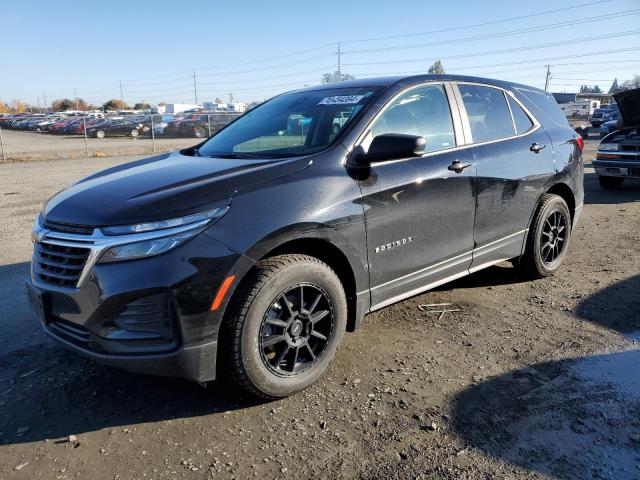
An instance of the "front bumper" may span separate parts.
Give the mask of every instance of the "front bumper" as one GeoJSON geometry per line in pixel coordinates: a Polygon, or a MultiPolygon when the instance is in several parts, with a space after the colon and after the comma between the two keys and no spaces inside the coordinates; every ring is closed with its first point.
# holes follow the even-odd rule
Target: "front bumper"
{"type": "Polygon", "coordinates": [[[219,286],[228,275],[242,276],[253,263],[250,259],[202,233],[180,246],[162,255],[135,260],[95,265],[86,280],[77,288],[61,287],[47,284],[33,272],[27,283],[29,297],[47,334],[63,345],[102,363],[141,373],[182,377],[199,383],[215,379],[218,333],[224,310],[232,292],[228,293],[222,306],[216,312],[210,309],[212,300],[219,286]]]}
{"type": "Polygon", "coordinates": [[[592,164],[598,176],[611,176],[629,178],[640,178],[640,161],[608,160],[593,160],[592,164]]]}

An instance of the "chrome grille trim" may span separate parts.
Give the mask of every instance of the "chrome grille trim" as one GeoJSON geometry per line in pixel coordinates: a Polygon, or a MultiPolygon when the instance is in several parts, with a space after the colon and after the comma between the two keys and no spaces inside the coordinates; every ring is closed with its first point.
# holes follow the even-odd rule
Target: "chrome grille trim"
{"type": "MultiPolygon", "coordinates": [[[[169,236],[204,227],[210,223],[209,219],[194,223],[166,229],[124,235],[112,236],[104,235],[100,228],[94,228],[92,235],[53,231],[42,225],[40,217],[35,220],[32,236],[34,247],[31,274],[33,283],[45,288],[56,287],[66,289],[78,289],[83,285],[101,256],[108,249],[116,246],[169,236]],[[39,278],[40,272],[38,265],[41,251],[52,250],[46,245],[87,251],[83,266],[77,280],[68,285],[58,285],[44,281],[39,278]]],[[[80,252],[70,251],[69,255],[80,255],[80,252]]],[[[56,272],[60,275],[68,275],[61,272],[56,272]]],[[[52,251],[51,255],[55,256],[52,251]]]]}

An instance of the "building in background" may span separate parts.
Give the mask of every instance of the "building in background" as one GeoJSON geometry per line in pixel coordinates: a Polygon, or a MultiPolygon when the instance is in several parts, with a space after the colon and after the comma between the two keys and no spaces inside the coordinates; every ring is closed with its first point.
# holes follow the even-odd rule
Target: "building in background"
{"type": "Polygon", "coordinates": [[[192,104],[188,104],[168,103],[166,105],[165,112],[157,112],[160,113],[175,114],[183,112],[190,110],[194,110],[202,108],[200,105],[192,104]]]}

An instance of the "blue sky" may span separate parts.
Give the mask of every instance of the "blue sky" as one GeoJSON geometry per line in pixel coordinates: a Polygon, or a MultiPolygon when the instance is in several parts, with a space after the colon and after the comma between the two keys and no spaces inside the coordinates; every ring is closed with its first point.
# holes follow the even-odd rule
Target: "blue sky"
{"type": "Polygon", "coordinates": [[[0,48],[0,99],[7,101],[17,98],[34,104],[59,98],[77,96],[98,104],[120,96],[119,84],[122,80],[125,101],[194,101],[192,72],[195,67],[199,100],[228,99],[231,92],[236,100],[261,100],[280,92],[319,82],[322,73],[334,70],[337,63],[337,42],[341,42],[343,70],[358,77],[424,72],[435,59],[441,58],[447,72],[501,78],[544,87],[545,64],[552,64],[551,91],[574,91],[582,84],[597,84],[606,90],[614,77],[623,80],[640,73],[640,0],[502,1],[487,2],[473,1],[434,2],[420,1],[325,1],[301,2],[236,0],[232,2],[189,0],[179,2],[155,0],[92,2],[66,1],[0,0],[0,18],[3,42],[0,48]],[[571,9],[540,15],[535,14],[567,7],[571,9]],[[514,20],[503,20],[526,15],[531,16],[514,20]]]}

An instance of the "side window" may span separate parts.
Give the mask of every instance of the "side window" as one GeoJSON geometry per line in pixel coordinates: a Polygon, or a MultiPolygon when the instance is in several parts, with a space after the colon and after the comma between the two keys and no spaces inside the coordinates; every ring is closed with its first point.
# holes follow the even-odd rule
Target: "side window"
{"type": "Polygon", "coordinates": [[[516,128],[516,132],[519,134],[523,133],[527,131],[533,126],[533,122],[531,120],[521,107],[509,96],[507,95],[508,100],[511,110],[516,128]]]}
{"type": "Polygon", "coordinates": [[[460,84],[459,88],[468,117],[474,143],[489,141],[507,137],[515,135],[514,129],[511,117],[503,91],[499,89],[476,85],[464,84],[460,84]]]}
{"type": "Polygon", "coordinates": [[[426,138],[426,151],[431,152],[451,148],[456,145],[454,130],[449,104],[443,85],[428,85],[411,90],[402,95],[392,102],[375,122],[371,129],[371,138],[380,135],[389,133],[417,135],[426,138]]]}

